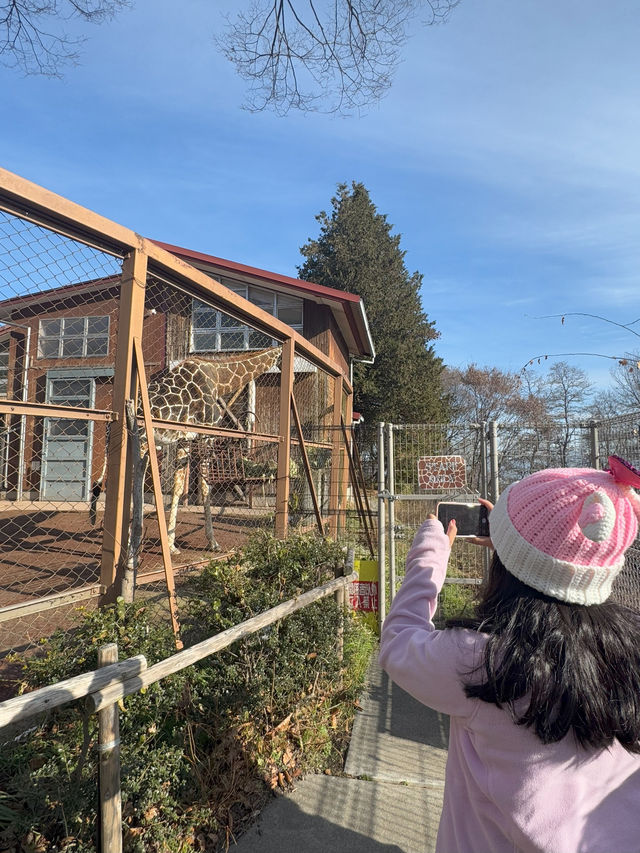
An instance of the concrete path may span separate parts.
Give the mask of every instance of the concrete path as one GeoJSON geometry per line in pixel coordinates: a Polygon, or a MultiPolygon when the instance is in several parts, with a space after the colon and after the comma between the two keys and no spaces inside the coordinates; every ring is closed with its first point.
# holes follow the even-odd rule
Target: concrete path
{"type": "Polygon", "coordinates": [[[433,852],[441,808],[448,735],[448,719],[424,707],[391,682],[374,660],[369,671],[365,693],[361,701],[363,710],[357,714],[345,768],[346,777],[311,776],[298,783],[294,792],[274,799],[264,810],[255,826],[241,838],[233,853],[321,853],[328,850],[343,853],[429,853],[433,852]]]}

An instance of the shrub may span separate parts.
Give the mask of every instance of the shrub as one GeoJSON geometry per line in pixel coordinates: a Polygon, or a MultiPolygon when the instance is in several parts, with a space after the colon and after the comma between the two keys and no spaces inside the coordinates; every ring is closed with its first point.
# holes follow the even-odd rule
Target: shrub
{"type": "MultiPolygon", "coordinates": [[[[323,767],[340,770],[354,705],[374,638],[351,618],[345,619],[345,663],[339,664],[335,643],[340,612],[331,596],[126,699],[120,716],[123,816],[127,852],[215,850],[225,844],[275,786],[285,787],[304,770],[323,767]]],[[[80,707],[66,706],[38,721],[32,730],[3,746],[0,791],[4,792],[0,817],[0,848],[68,851],[97,850],[97,794],[96,717],[86,717],[80,707]]],[[[183,638],[187,645],[213,635],[334,576],[344,557],[340,547],[311,536],[295,536],[282,542],[262,533],[234,558],[212,562],[192,584],[182,603],[183,638]]],[[[171,629],[154,621],[144,602],[118,602],[115,606],[85,613],[78,628],[54,634],[44,645],[40,655],[24,663],[24,688],[29,689],[97,667],[97,648],[108,642],[118,642],[120,659],[143,652],[150,664],[175,652],[171,629]]]]}

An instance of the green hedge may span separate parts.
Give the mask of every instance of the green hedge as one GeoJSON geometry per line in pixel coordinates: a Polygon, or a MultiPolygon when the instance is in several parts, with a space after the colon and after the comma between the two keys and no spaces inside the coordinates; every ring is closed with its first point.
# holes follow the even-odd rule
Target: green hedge
{"type": "MultiPolygon", "coordinates": [[[[336,653],[336,634],[340,612],[331,596],[125,700],[120,718],[123,810],[125,850],[133,852],[223,849],[274,787],[287,787],[300,773],[317,768],[339,773],[357,695],[375,639],[350,616],[345,623],[345,659],[341,666],[336,653]]],[[[78,703],[49,714],[24,735],[3,745],[0,775],[0,851],[97,851],[97,809],[96,716],[86,717],[78,703]]],[[[332,578],[345,557],[338,545],[310,536],[294,536],[283,542],[262,534],[232,559],[211,562],[180,600],[184,645],[191,645],[332,578]]],[[[143,652],[151,664],[175,652],[171,630],[153,620],[154,611],[143,600],[128,605],[120,601],[113,607],[84,613],[79,628],[54,634],[43,646],[41,654],[24,664],[24,689],[32,689],[97,667],[97,649],[107,642],[117,642],[121,659],[143,652]]]]}

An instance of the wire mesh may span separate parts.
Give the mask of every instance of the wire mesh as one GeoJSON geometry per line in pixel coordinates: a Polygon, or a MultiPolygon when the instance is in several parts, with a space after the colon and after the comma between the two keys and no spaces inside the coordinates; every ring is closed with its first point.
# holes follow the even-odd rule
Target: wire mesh
{"type": "Polygon", "coordinates": [[[3,524],[0,533],[0,637],[0,681],[8,667],[7,654],[30,651],[55,628],[74,624],[78,605],[93,606],[98,592],[102,538],[101,526],[89,523],[89,504],[92,485],[102,473],[109,416],[122,260],[10,213],[0,212],[0,510],[3,524]],[[65,406],[75,411],[76,417],[61,417],[37,411],[44,406],[65,406]]]}
{"type": "MultiPolygon", "coordinates": [[[[403,577],[407,553],[417,530],[429,513],[435,513],[440,500],[466,502],[475,500],[479,493],[481,440],[478,428],[472,426],[428,424],[416,425],[393,425],[387,429],[386,456],[387,473],[392,468],[393,478],[388,487],[393,505],[390,509],[390,536],[394,537],[388,552],[390,575],[399,581],[403,577]],[[424,476],[433,464],[436,475],[432,478],[424,476]]],[[[447,574],[448,582],[440,597],[440,614],[445,618],[464,615],[471,608],[477,584],[483,577],[485,562],[484,551],[459,539],[454,544],[447,574]]],[[[389,597],[395,591],[388,588],[389,597]]]]}

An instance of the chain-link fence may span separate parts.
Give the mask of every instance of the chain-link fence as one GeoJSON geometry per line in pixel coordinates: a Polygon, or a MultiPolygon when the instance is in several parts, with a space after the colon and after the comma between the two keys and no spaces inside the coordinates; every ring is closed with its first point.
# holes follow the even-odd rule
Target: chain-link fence
{"type": "MultiPolygon", "coordinates": [[[[479,495],[493,499],[508,485],[536,471],[551,467],[606,467],[608,455],[619,455],[635,466],[640,466],[640,412],[600,422],[574,423],[548,421],[543,424],[507,425],[492,423],[461,425],[381,425],[378,456],[382,461],[380,510],[382,521],[379,540],[380,558],[387,579],[382,596],[383,613],[387,596],[392,599],[403,572],[407,552],[417,529],[428,513],[435,513],[438,501],[474,502],[479,495]]],[[[471,613],[477,588],[487,568],[487,552],[458,539],[454,545],[446,584],[441,595],[440,619],[463,616],[471,613]]],[[[613,598],[640,611],[640,541],[628,551],[625,567],[615,582],[613,598]]]]}
{"type": "MultiPolygon", "coordinates": [[[[180,595],[190,594],[189,577],[213,557],[229,553],[261,529],[284,537],[290,529],[315,529],[338,537],[350,535],[348,516],[353,486],[349,484],[351,389],[343,368],[298,333],[302,301],[238,279],[217,281],[130,232],[6,173],[0,172],[0,532],[0,675],[11,690],[12,660],[32,652],[53,629],[75,624],[79,605],[90,608],[113,602],[118,595],[143,597],[179,631],[180,595]]],[[[332,332],[326,328],[327,350],[332,332]]]]}

